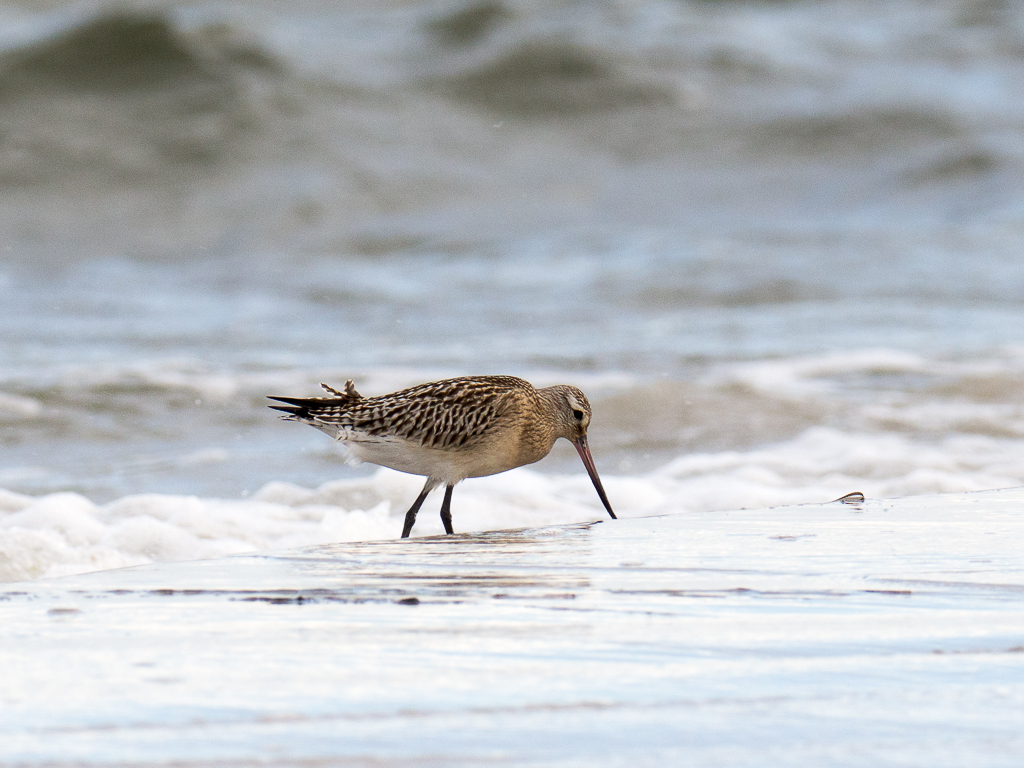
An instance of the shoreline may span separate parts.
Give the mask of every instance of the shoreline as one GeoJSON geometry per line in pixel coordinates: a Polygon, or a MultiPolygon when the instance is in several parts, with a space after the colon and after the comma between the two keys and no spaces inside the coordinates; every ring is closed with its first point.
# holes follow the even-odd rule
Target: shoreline
{"type": "Polygon", "coordinates": [[[519,765],[721,764],[740,765],[842,765],[1014,765],[1024,747],[1024,566],[1024,489],[1014,489],[724,512],[694,513],[478,534],[320,546],[183,563],[167,563],[6,585],[0,592],[0,664],[5,670],[0,765],[254,764],[519,765]]]}

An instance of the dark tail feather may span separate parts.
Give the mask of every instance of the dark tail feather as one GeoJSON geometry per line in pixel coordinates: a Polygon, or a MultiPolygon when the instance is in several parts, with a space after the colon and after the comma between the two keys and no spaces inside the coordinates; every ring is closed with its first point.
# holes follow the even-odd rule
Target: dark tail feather
{"type": "Polygon", "coordinates": [[[288,404],[284,406],[272,405],[268,406],[269,408],[283,412],[294,418],[310,418],[310,406],[320,401],[296,398],[268,396],[269,399],[288,404]]]}
{"type": "MultiPolygon", "coordinates": [[[[286,403],[292,406],[307,407],[310,405],[311,401],[307,399],[272,396],[267,396],[267,398],[276,401],[286,403]]],[[[278,406],[268,406],[275,409],[278,406]]]]}
{"type": "Polygon", "coordinates": [[[351,405],[362,399],[354,387],[351,380],[347,380],[344,392],[322,385],[326,390],[336,396],[325,398],[299,398],[275,396],[267,396],[270,399],[286,405],[271,405],[267,407],[288,414],[282,418],[290,420],[304,421],[319,427],[319,418],[317,414],[329,413],[336,416],[343,408],[351,405]]]}
{"type": "Polygon", "coordinates": [[[269,408],[283,412],[290,415],[295,416],[301,413],[301,409],[296,407],[276,406],[270,405],[269,408]]]}

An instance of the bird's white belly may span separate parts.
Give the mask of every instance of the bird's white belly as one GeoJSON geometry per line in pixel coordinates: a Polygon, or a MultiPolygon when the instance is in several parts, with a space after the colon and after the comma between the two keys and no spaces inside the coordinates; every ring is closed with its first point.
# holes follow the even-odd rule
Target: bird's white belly
{"type": "Polygon", "coordinates": [[[485,450],[465,450],[457,451],[426,447],[405,440],[393,438],[369,438],[350,434],[337,437],[347,447],[352,457],[358,461],[372,463],[410,474],[426,476],[451,485],[469,477],[476,477],[494,474],[513,468],[516,464],[507,458],[485,450]]]}
{"type": "Polygon", "coordinates": [[[452,485],[474,475],[475,464],[465,452],[454,452],[437,449],[398,439],[342,439],[353,459],[415,475],[423,475],[452,485]]]}

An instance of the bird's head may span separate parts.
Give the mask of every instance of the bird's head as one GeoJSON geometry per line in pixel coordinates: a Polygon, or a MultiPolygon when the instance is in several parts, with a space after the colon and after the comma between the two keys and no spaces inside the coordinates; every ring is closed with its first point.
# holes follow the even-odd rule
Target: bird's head
{"type": "Polygon", "coordinates": [[[548,397],[554,406],[555,436],[567,438],[576,448],[604,506],[612,518],[616,517],[608,500],[597,472],[587,441],[587,430],[591,417],[591,408],[588,400],[582,391],[572,385],[558,385],[541,390],[542,395],[548,397]]]}
{"type": "Polygon", "coordinates": [[[586,437],[587,431],[591,418],[591,405],[582,391],[572,385],[557,385],[546,389],[551,393],[554,404],[555,428],[558,437],[563,437],[574,443],[586,437]]]}

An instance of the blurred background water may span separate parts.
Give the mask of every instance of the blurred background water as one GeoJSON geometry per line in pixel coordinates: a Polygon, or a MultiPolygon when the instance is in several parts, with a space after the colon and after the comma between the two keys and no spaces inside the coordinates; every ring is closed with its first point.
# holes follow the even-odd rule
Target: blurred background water
{"type": "MultiPolygon", "coordinates": [[[[0,423],[1,550],[20,579],[74,560],[107,535],[109,503],[142,493],[213,499],[246,499],[274,481],[273,501],[302,506],[305,491],[331,481],[366,483],[373,467],[352,468],[320,433],[276,421],[265,407],[266,394],[306,396],[351,377],[366,395],[449,375],[504,373],[583,386],[596,407],[591,442],[600,469],[622,490],[617,505],[637,513],[822,500],[821,494],[858,489],[883,496],[1024,484],[1024,5],[996,0],[789,1],[671,0],[307,2],[9,2],[0,7],[0,423]],[[25,516],[39,496],[60,492],[59,512],[25,516]],[[91,534],[66,517],[71,506],[103,524],[91,534]]],[[[567,445],[534,469],[553,478],[581,473],[567,445]]],[[[156,532],[144,543],[109,545],[142,561],[171,556],[156,532]]],[[[551,509],[531,521],[560,521],[551,509]]],[[[401,515],[398,500],[381,514],[401,515]]]]}

